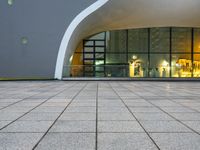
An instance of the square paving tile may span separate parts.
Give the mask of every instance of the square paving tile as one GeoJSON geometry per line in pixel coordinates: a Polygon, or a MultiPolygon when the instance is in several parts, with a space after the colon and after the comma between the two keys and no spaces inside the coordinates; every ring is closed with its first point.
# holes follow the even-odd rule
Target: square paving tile
{"type": "Polygon", "coordinates": [[[123,121],[130,120],[135,120],[135,118],[130,114],[132,113],[111,113],[113,112],[109,113],[101,112],[102,113],[98,113],[98,120],[103,121],[107,120],[108,121],[117,120],[115,121],[119,120],[117,121],[121,120],[125,120],[123,121]]]}
{"type": "Polygon", "coordinates": [[[196,134],[192,133],[151,133],[150,135],[160,148],[160,149],[167,150],[199,150],[200,146],[200,136],[196,134]]]}
{"type": "Polygon", "coordinates": [[[96,111],[96,107],[85,107],[75,106],[71,106],[67,108],[66,111],[67,112],[72,112],[70,113],[75,112],[76,114],[76,112],[89,113],[87,112],[95,113],[96,111]]]}
{"type": "Polygon", "coordinates": [[[59,120],[59,122],[58,120],[52,128],[51,128],[50,132],[95,132],[96,126],[96,122],[94,121],[71,121],[59,120]]]}
{"type": "Polygon", "coordinates": [[[163,112],[159,109],[155,107],[129,107],[132,112],[135,113],[133,112],[144,113],[161,113],[163,112]]]}
{"type": "Polygon", "coordinates": [[[182,122],[194,130],[200,133],[200,121],[182,121],[182,122]]]}
{"type": "Polygon", "coordinates": [[[144,132],[144,131],[137,121],[99,121],[98,124],[98,132],[144,132]]]}
{"type": "Polygon", "coordinates": [[[43,134],[41,133],[0,133],[0,150],[31,150],[38,141],[39,141],[43,134]]]}
{"type": "Polygon", "coordinates": [[[95,148],[95,134],[93,133],[48,133],[38,146],[36,149],[37,150],[51,150],[49,149],[57,150],[55,149],[62,150],[94,150],[95,148]]]}
{"type": "Polygon", "coordinates": [[[184,120],[188,121],[193,120],[194,121],[199,120],[200,122],[200,113],[170,113],[172,116],[179,120],[184,120]]]}
{"type": "Polygon", "coordinates": [[[8,126],[2,130],[0,130],[0,132],[46,132],[53,122],[54,121],[17,121],[13,123],[8,126]]]}
{"type": "Polygon", "coordinates": [[[0,121],[0,130],[2,128],[11,122],[12,121],[0,121]]]}
{"type": "Polygon", "coordinates": [[[182,124],[177,121],[140,121],[140,122],[147,131],[148,132],[193,132],[193,131],[189,129],[182,124]]]}
{"type": "Polygon", "coordinates": [[[168,115],[164,113],[134,113],[134,114],[138,120],[175,120],[173,118],[168,115]]]}
{"type": "Polygon", "coordinates": [[[157,150],[156,146],[153,143],[148,136],[144,133],[99,133],[98,136],[98,150],[157,150]]]}
{"type": "Polygon", "coordinates": [[[27,114],[18,120],[25,120],[29,121],[27,120],[34,121],[53,121],[58,117],[60,113],[56,112],[31,112],[27,114]]]}
{"type": "Polygon", "coordinates": [[[96,120],[96,113],[76,113],[66,112],[68,113],[63,113],[59,119],[60,120],[72,120],[87,121],[85,120],[89,121],[92,120],[96,120]]]}

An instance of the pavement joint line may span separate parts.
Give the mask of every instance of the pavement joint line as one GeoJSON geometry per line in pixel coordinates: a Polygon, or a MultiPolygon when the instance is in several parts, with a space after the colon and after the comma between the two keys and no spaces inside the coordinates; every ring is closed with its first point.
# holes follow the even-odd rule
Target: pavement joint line
{"type": "MultiPolygon", "coordinates": [[[[123,132],[109,132],[103,131],[105,132],[98,132],[98,134],[105,133],[126,133],[124,134],[130,133],[131,134],[136,133],[147,134],[144,132],[131,131],[123,132]]],[[[65,132],[61,131],[63,132],[47,132],[50,133],[94,133],[94,134],[97,132],[65,132]]],[[[191,131],[192,132],[186,132],[180,131],[182,132],[147,132],[150,133],[195,133],[191,131]]],[[[3,133],[11,133],[9,134],[14,133],[46,133],[44,132],[0,132],[0,134],[3,133]]]]}
{"type": "Polygon", "coordinates": [[[99,88],[99,84],[97,81],[96,94],[96,127],[95,131],[96,129],[95,138],[95,150],[98,150],[98,99],[99,93],[98,95],[99,91],[98,93],[99,88]]]}
{"type": "MultiPolygon", "coordinates": [[[[43,91],[42,91],[38,93],[37,93],[22,99],[23,100],[20,100],[16,102],[10,104],[2,108],[0,108],[0,111],[5,109],[16,104],[26,100],[30,98],[39,94],[43,93],[43,91]]],[[[40,89],[41,89],[45,87],[48,87],[50,85],[46,85],[39,88],[40,89]]],[[[46,92],[49,91],[48,89],[46,92]]],[[[74,85],[75,85],[75,84],[74,83],[74,85]]],[[[73,86],[73,85],[72,84],[72,86],[73,86]]],[[[58,87],[59,87],[59,86],[58,85],[58,87]]]]}
{"type": "Polygon", "coordinates": [[[159,146],[157,144],[150,135],[140,122],[130,109],[126,104],[121,97],[112,86],[110,83],[108,83],[111,88],[120,99],[125,106],[132,115],[134,117],[141,127],[145,132],[146,134],[150,139],[156,147],[158,150],[160,150],[159,146]]]}
{"type": "MultiPolygon", "coordinates": [[[[167,112],[158,106],[154,104],[147,100],[146,99],[145,97],[138,95],[139,96],[145,100],[147,102],[151,104],[166,114],[180,123],[190,130],[199,135],[200,135],[200,133],[197,131],[193,129],[184,123],[180,120],[176,118],[172,115],[167,112]]],[[[122,85],[122,86],[128,90],[128,91],[133,92],[133,91],[128,88],[127,88],[122,85]]]]}
{"type": "Polygon", "coordinates": [[[35,150],[40,143],[45,137],[47,134],[48,133],[53,133],[48,131],[50,131],[50,130],[57,121],[65,111],[70,105],[74,100],[81,92],[88,84],[87,82],[73,97],[71,100],[66,106],[60,114],[54,121],[52,124],[45,133],[40,139],[34,146],[32,149],[33,150],[35,150]]]}
{"type": "MultiPolygon", "coordinates": [[[[50,97],[39,104],[28,111],[19,117],[13,120],[9,123],[1,128],[0,127],[0,131],[7,127],[16,121],[20,119],[31,112],[32,111],[46,102],[52,98],[58,95],[67,89],[65,87],[65,89],[50,97]]],[[[76,84],[72,85],[73,86],[76,84]]]]}

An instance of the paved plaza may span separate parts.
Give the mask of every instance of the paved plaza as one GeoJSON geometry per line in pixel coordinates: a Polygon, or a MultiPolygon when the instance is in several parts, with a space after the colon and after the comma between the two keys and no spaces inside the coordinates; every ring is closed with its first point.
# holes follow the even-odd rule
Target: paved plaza
{"type": "Polygon", "coordinates": [[[0,82],[0,150],[29,150],[33,149],[38,150],[115,150],[154,150],[158,149],[165,150],[200,150],[200,82],[145,82],[123,81],[119,82],[111,81],[55,81],[17,81],[15,82],[0,82]]]}

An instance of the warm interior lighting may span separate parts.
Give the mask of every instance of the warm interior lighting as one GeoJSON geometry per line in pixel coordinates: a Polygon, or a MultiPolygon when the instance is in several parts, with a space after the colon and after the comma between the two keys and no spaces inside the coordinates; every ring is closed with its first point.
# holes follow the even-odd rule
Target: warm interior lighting
{"type": "Polygon", "coordinates": [[[69,60],[70,60],[71,63],[73,59],[73,55],[72,55],[69,60]]]}
{"type": "Polygon", "coordinates": [[[162,67],[168,67],[169,64],[165,59],[162,63],[162,67]]]}
{"type": "Polygon", "coordinates": [[[176,69],[175,67],[176,74],[175,72],[174,77],[191,77],[192,63],[192,61],[187,59],[178,59],[178,61],[176,63],[176,69]]]}
{"type": "Polygon", "coordinates": [[[135,56],[134,54],[132,57],[133,60],[136,60],[137,58],[136,54],[135,56]]]}

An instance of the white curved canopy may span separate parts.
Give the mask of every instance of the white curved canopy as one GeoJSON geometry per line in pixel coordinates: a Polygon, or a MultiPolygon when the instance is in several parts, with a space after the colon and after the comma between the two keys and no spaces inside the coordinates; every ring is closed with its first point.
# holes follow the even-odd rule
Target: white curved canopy
{"type": "Polygon", "coordinates": [[[99,0],[96,2],[76,17],[68,28],[62,40],[58,55],[55,74],[55,78],[62,79],[62,75],[64,62],[68,65],[70,64],[69,59],[73,55],[74,51],[81,40],[91,35],[99,32],[104,31],[119,29],[139,28],[154,27],[165,27],[169,26],[184,27],[200,27],[200,10],[199,8],[200,4],[200,0],[99,0]]]}

